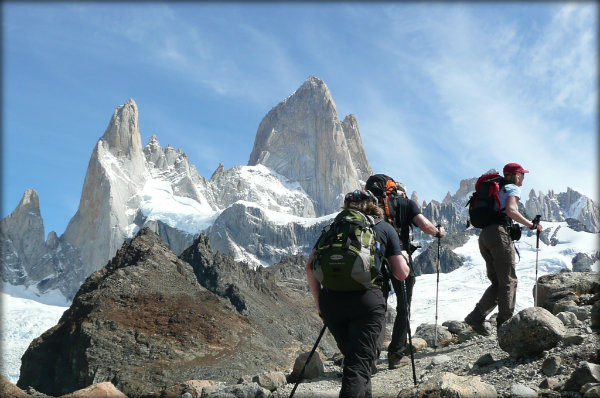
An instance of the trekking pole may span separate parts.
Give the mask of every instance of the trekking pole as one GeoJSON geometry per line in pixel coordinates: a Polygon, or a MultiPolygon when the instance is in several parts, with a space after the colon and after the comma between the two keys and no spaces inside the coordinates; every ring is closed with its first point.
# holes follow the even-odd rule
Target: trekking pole
{"type": "MultiPolygon", "coordinates": [[[[437,324],[438,320],[438,303],[439,283],[440,261],[440,251],[441,237],[438,232],[438,241],[437,260],[437,264],[436,268],[437,272],[436,291],[436,301],[435,320],[435,324],[434,345],[434,349],[437,349],[437,342],[438,328],[437,324]]],[[[437,225],[438,231],[440,231],[441,225],[439,222],[437,225]]]]}
{"type": "Polygon", "coordinates": [[[538,264],[539,250],[540,232],[537,228],[541,218],[541,215],[536,215],[536,216],[532,222],[533,223],[533,227],[536,228],[536,270],[535,277],[536,281],[535,290],[534,307],[537,307],[538,297],[538,264]]]}
{"type": "Polygon", "coordinates": [[[323,327],[305,363],[300,373],[299,378],[293,389],[290,394],[289,398],[292,398],[298,386],[301,382],[307,366],[316,350],[321,339],[326,329],[326,325],[323,325],[323,327]]]}
{"type": "Polygon", "coordinates": [[[416,371],[415,366],[413,349],[411,333],[410,324],[410,307],[408,303],[407,295],[407,291],[405,281],[401,281],[401,286],[403,297],[405,304],[406,317],[409,343],[410,354],[412,367],[413,377],[415,387],[417,384],[416,371]]]}

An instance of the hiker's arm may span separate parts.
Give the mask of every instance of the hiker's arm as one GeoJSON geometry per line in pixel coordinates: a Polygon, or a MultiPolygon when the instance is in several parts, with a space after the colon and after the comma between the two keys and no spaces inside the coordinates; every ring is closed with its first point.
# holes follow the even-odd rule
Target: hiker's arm
{"type": "Polygon", "coordinates": [[[422,214],[418,214],[412,220],[414,224],[418,227],[424,232],[430,235],[436,236],[439,232],[441,238],[445,236],[445,231],[443,227],[438,228],[434,225],[422,214]]]}
{"type": "MultiPolygon", "coordinates": [[[[515,196],[508,196],[506,201],[505,208],[506,215],[515,221],[526,226],[531,229],[533,226],[533,222],[526,219],[518,210],[518,198],[515,196]]],[[[541,232],[543,227],[538,223],[537,230],[541,232]]]]}
{"type": "Polygon", "coordinates": [[[401,255],[391,255],[388,259],[393,276],[397,279],[401,281],[405,280],[408,276],[410,271],[407,261],[408,256],[407,252],[403,250],[401,255]]]}
{"type": "Polygon", "coordinates": [[[320,282],[317,280],[312,271],[311,266],[314,256],[314,248],[311,253],[307,262],[306,268],[308,284],[313,297],[318,314],[321,316],[321,312],[319,304],[320,282]]]}

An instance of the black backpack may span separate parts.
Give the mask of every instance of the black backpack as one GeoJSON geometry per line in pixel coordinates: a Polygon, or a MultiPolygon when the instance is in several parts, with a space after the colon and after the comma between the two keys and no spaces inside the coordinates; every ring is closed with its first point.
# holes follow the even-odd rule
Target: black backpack
{"type": "Polygon", "coordinates": [[[468,207],[470,222],[474,227],[481,228],[494,224],[505,224],[508,220],[506,215],[501,211],[504,210],[500,207],[499,192],[507,183],[505,179],[497,173],[485,174],[478,178],[475,187],[475,191],[465,206],[468,207]]]}
{"type": "Polygon", "coordinates": [[[366,182],[365,189],[373,193],[375,197],[377,197],[379,206],[384,210],[386,221],[393,225],[396,230],[399,231],[400,227],[397,223],[395,200],[398,198],[397,185],[394,179],[384,174],[376,174],[369,177],[366,182]]]}

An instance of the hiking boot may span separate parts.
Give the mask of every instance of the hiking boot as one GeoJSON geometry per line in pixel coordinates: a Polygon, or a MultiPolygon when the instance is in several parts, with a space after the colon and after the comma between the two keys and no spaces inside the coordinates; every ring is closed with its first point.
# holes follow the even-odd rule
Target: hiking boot
{"type": "Polygon", "coordinates": [[[388,356],[388,368],[391,370],[396,369],[407,364],[408,362],[408,357],[403,355],[399,355],[394,353],[389,353],[388,356]]]}
{"type": "Polygon", "coordinates": [[[482,315],[477,306],[476,306],[474,310],[466,316],[464,320],[474,331],[481,335],[486,336],[490,336],[490,331],[484,326],[485,316],[482,315]]]}
{"type": "Polygon", "coordinates": [[[377,373],[378,372],[377,365],[377,359],[374,359],[371,364],[371,375],[373,375],[377,373]]]}
{"type": "Polygon", "coordinates": [[[468,317],[464,319],[466,324],[467,323],[474,331],[483,336],[489,336],[490,334],[489,330],[486,328],[483,322],[478,322],[474,321],[468,317]]]}

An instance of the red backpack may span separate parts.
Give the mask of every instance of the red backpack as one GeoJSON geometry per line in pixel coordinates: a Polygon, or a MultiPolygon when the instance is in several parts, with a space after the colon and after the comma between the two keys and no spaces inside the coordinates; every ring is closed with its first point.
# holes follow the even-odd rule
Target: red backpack
{"type": "Polygon", "coordinates": [[[499,192],[507,183],[505,179],[497,173],[485,174],[479,177],[475,185],[475,191],[467,203],[469,214],[470,222],[474,227],[481,228],[493,224],[502,224],[506,222],[507,216],[503,213],[500,205],[499,192]]]}

